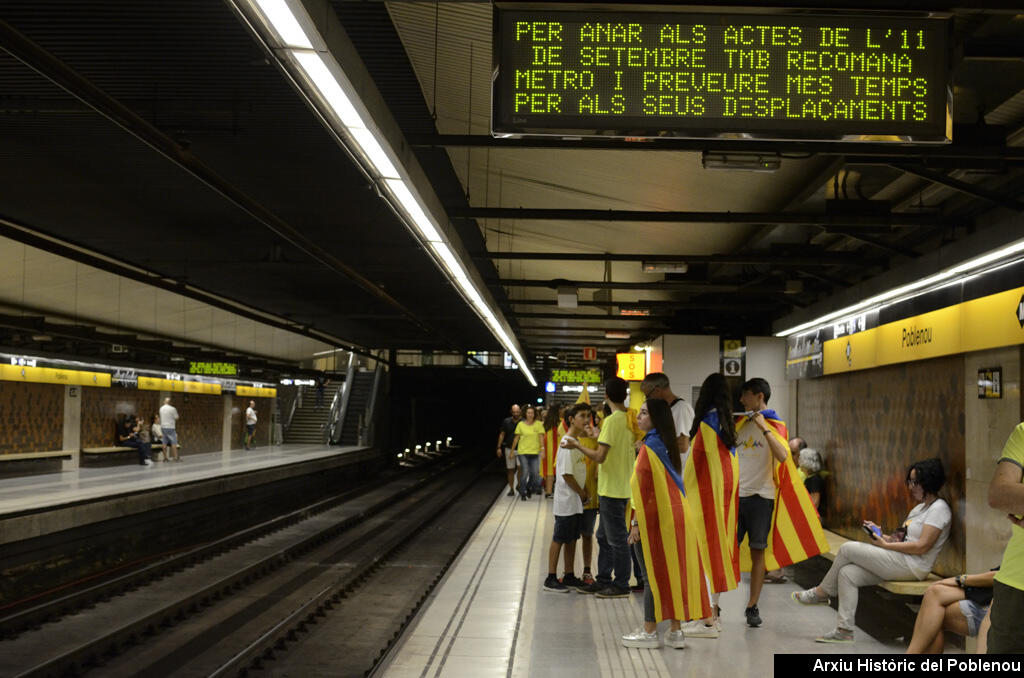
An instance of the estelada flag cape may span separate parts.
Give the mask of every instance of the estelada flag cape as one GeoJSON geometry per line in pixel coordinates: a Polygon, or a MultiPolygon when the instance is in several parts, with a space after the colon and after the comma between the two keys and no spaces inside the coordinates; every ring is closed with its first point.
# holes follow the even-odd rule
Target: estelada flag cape
{"type": "Polygon", "coordinates": [[[652,431],[647,435],[638,455],[631,479],[631,494],[639,529],[648,581],[652,593],[657,621],[668,619],[685,620],[700,619],[710,616],[711,608],[697,543],[697,534],[684,493],[682,479],[670,463],[665,445],[656,432],[652,431]]]}
{"type": "MultiPolygon", "coordinates": [[[[775,460],[773,473],[776,490],[771,529],[765,554],[765,566],[769,571],[797,563],[829,550],[829,546],[825,537],[818,514],[800,477],[790,453],[783,464],[775,460]]],[[[788,431],[786,425],[773,410],[767,409],[761,411],[774,436],[788,449],[788,431]]],[[[742,418],[737,421],[737,429],[742,422],[742,418]]]]}
{"type": "Polygon", "coordinates": [[[559,445],[562,435],[562,425],[560,424],[553,428],[545,430],[542,440],[542,453],[540,461],[540,473],[542,477],[555,476],[555,466],[559,445]]]}
{"type": "Polygon", "coordinates": [[[698,534],[698,542],[702,561],[714,592],[728,591],[737,587],[740,579],[740,563],[736,540],[738,501],[738,458],[734,449],[727,446],[721,437],[721,423],[717,412],[713,410],[705,415],[693,440],[683,474],[684,486],[698,534]]]}

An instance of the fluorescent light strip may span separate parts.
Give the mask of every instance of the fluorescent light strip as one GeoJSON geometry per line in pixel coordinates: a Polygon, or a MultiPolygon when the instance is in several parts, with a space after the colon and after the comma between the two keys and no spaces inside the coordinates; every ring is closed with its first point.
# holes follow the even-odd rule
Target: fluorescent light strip
{"type": "Polygon", "coordinates": [[[346,128],[366,128],[366,125],[353,104],[340,85],[338,80],[332,72],[327,61],[318,53],[310,51],[302,51],[294,50],[289,52],[301,69],[317,89],[327,104],[346,128]]]}
{"type": "Polygon", "coordinates": [[[253,0],[267,20],[277,33],[283,45],[290,47],[306,49],[313,49],[312,43],[302,28],[295,15],[284,0],[253,0]]]}
{"type": "Polygon", "coordinates": [[[921,280],[889,290],[860,302],[775,334],[778,337],[786,337],[820,327],[840,318],[869,310],[873,307],[898,298],[916,290],[926,293],[927,288],[954,277],[981,267],[998,260],[1024,251],[1024,239],[1003,248],[967,261],[921,280]]]}
{"type": "Polygon", "coordinates": [[[348,132],[352,139],[367,158],[381,177],[396,179],[400,176],[398,171],[392,163],[382,145],[378,142],[376,137],[369,129],[356,127],[349,127],[348,132]]]}
{"type": "Polygon", "coordinates": [[[433,222],[427,215],[417,199],[413,195],[403,180],[399,179],[385,179],[385,184],[399,203],[400,207],[406,212],[423,240],[429,243],[443,243],[444,241],[433,222]]]}
{"type": "Polygon", "coordinates": [[[531,385],[536,386],[536,381],[513,342],[471,281],[461,263],[445,241],[436,224],[401,176],[385,149],[386,145],[363,119],[342,85],[348,82],[341,67],[330,55],[314,52],[312,43],[301,27],[294,10],[285,0],[253,0],[287,47],[302,48],[289,50],[289,54],[320,94],[324,101],[343,126],[349,140],[366,159],[380,177],[422,240],[426,242],[442,262],[444,268],[470,301],[471,305],[517,362],[531,385]]]}

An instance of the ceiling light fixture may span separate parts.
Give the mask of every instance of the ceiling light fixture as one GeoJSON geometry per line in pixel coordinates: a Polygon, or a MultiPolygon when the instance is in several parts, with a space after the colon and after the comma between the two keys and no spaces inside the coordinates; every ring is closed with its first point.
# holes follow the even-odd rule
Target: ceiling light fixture
{"type": "Polygon", "coordinates": [[[511,338],[506,328],[474,283],[417,191],[386,137],[382,134],[345,71],[326,46],[326,42],[300,0],[231,0],[233,4],[285,69],[293,74],[302,93],[362,165],[410,229],[423,243],[472,308],[515,361],[532,386],[538,385],[520,352],[518,343],[511,338]],[[263,31],[256,29],[257,25],[266,27],[263,31]]]}
{"type": "Polygon", "coordinates": [[[1004,247],[966,261],[928,277],[897,287],[854,304],[776,333],[776,337],[786,337],[817,328],[844,317],[864,312],[883,305],[898,302],[902,297],[913,296],[926,292],[931,288],[952,282],[953,278],[966,274],[1005,258],[1024,252],[1024,240],[1020,240],[1004,247]]]}

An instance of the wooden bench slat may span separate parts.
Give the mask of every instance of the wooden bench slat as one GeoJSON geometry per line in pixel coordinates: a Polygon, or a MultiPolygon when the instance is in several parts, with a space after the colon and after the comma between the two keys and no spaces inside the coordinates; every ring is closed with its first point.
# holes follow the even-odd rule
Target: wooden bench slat
{"type": "MultiPolygon", "coordinates": [[[[137,451],[136,448],[124,446],[112,446],[108,447],[83,448],[82,452],[86,454],[100,454],[120,452],[132,452],[137,451]]],[[[154,444],[150,446],[152,450],[163,450],[163,444],[154,444]]]]}
{"type": "Polygon", "coordinates": [[[72,458],[76,450],[57,450],[55,451],[46,451],[23,453],[18,453],[0,454],[0,461],[26,460],[63,457],[72,458]]]}

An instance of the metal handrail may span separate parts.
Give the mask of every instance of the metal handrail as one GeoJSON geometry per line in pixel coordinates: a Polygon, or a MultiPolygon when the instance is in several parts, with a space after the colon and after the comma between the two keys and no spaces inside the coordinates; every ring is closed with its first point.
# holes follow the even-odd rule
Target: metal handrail
{"type": "Polygon", "coordinates": [[[292,400],[289,412],[283,424],[283,429],[288,429],[294,417],[297,408],[302,398],[302,391],[303,387],[299,386],[295,396],[292,400]]]}
{"type": "Polygon", "coordinates": [[[374,424],[375,420],[374,416],[378,391],[383,371],[382,364],[378,362],[375,369],[374,378],[370,395],[364,412],[365,418],[365,429],[361,429],[360,445],[372,445],[375,437],[374,424]]]}
{"type": "Polygon", "coordinates": [[[337,444],[340,440],[344,421],[353,385],[357,362],[355,353],[350,353],[346,373],[345,382],[332,403],[331,418],[329,422],[330,430],[328,440],[329,444],[337,444]]]}

